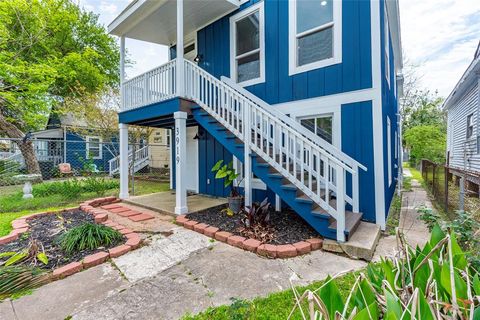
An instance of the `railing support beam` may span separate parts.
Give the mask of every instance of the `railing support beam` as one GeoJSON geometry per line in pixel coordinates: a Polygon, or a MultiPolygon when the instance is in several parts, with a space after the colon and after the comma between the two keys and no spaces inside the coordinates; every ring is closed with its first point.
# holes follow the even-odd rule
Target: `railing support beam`
{"type": "Polygon", "coordinates": [[[243,125],[244,143],[244,188],[245,202],[245,206],[252,206],[252,176],[251,153],[251,149],[250,145],[251,137],[251,112],[250,107],[247,103],[243,103],[243,117],[244,121],[243,125]]]}
{"type": "Polygon", "coordinates": [[[336,202],[337,220],[336,218],[337,226],[337,242],[345,242],[345,183],[345,176],[344,171],[339,168],[335,170],[336,180],[336,202]]]}
{"type": "Polygon", "coordinates": [[[119,199],[127,199],[129,196],[128,175],[129,171],[129,162],[128,139],[128,125],[120,122],[119,127],[120,151],[120,165],[119,169],[120,177],[120,188],[119,199]]]}
{"type": "Polygon", "coordinates": [[[183,31],[184,33],[183,18],[183,0],[177,0],[177,30],[176,59],[177,63],[176,68],[176,84],[177,94],[180,98],[184,96],[184,61],[183,63],[184,57],[184,38],[183,31]]]}
{"type": "Polygon", "coordinates": [[[176,197],[176,201],[175,214],[184,214],[188,212],[187,201],[187,193],[186,186],[187,180],[186,155],[186,126],[187,112],[178,111],[174,113],[175,123],[175,159],[176,177],[175,181],[176,197]]]}

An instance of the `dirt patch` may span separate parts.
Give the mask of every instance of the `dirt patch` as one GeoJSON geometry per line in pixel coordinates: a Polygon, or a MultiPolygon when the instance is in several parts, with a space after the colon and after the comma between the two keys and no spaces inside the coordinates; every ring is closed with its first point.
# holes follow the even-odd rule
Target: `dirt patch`
{"type": "MultiPolygon", "coordinates": [[[[28,232],[21,235],[19,239],[4,245],[0,246],[0,253],[12,251],[17,252],[21,251],[27,248],[31,239],[39,241],[43,246],[49,261],[46,266],[39,262],[37,266],[46,269],[54,269],[60,266],[76,261],[81,261],[85,256],[114,247],[121,243],[126,242],[125,237],[121,240],[108,247],[100,247],[94,250],[86,250],[69,255],[64,252],[57,243],[60,236],[69,230],[86,222],[94,223],[94,217],[80,210],[76,209],[53,214],[48,214],[44,216],[37,217],[28,221],[30,227],[28,232]]],[[[0,261],[4,261],[9,258],[0,258],[0,261]]]]}
{"type": "MultiPolygon", "coordinates": [[[[272,209],[270,213],[270,219],[269,226],[273,232],[273,240],[265,242],[269,244],[289,244],[313,238],[323,238],[296,213],[290,209],[285,209],[280,212],[276,212],[272,209]]],[[[200,223],[204,223],[219,228],[220,230],[229,232],[236,235],[242,235],[239,230],[243,225],[241,221],[243,214],[237,214],[232,217],[227,216],[222,210],[228,206],[222,205],[201,211],[189,214],[186,217],[191,220],[194,220],[200,223]]]]}

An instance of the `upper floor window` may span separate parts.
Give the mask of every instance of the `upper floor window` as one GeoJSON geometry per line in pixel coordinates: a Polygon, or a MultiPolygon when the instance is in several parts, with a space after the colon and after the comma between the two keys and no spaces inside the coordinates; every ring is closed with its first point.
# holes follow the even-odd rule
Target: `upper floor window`
{"type": "Polygon", "coordinates": [[[330,0],[291,0],[289,3],[289,71],[290,75],[323,67],[341,62],[341,5],[342,1],[330,0]]]}
{"type": "Polygon", "coordinates": [[[244,86],[252,85],[264,81],[265,75],[264,36],[264,24],[263,1],[258,4],[254,5],[230,18],[231,65],[231,77],[238,83],[244,86]]]}
{"type": "Polygon", "coordinates": [[[473,121],[473,113],[467,116],[467,123],[466,138],[468,139],[472,137],[473,133],[474,124],[473,121]]]}

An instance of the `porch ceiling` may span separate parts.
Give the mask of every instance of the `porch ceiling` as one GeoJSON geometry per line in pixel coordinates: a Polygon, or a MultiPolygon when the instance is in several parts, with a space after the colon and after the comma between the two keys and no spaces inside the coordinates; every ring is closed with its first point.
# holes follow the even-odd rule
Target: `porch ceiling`
{"type": "MultiPolygon", "coordinates": [[[[110,33],[114,35],[165,45],[170,45],[176,43],[176,0],[134,0],[108,27],[110,33]]],[[[238,8],[243,0],[184,0],[184,34],[188,35],[211,22],[238,8]]]]}

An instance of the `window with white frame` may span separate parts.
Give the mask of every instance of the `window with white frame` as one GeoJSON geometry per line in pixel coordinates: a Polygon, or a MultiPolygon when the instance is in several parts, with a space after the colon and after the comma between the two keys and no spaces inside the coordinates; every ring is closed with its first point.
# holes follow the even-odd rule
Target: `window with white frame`
{"type": "Polygon", "coordinates": [[[342,1],[330,0],[289,0],[289,66],[290,74],[294,74],[314,69],[323,67],[341,62],[341,9],[342,1]]]}
{"type": "Polygon", "coordinates": [[[165,129],[166,137],[166,142],[167,148],[170,148],[171,144],[171,130],[169,129],[165,129]]]}
{"type": "Polygon", "coordinates": [[[88,136],[86,139],[87,143],[86,144],[86,156],[87,158],[96,159],[102,159],[102,148],[101,143],[102,141],[100,137],[88,136]]]}
{"type": "Polygon", "coordinates": [[[230,23],[231,69],[231,77],[238,83],[244,86],[251,85],[265,81],[265,64],[264,41],[264,6],[263,1],[235,15],[230,18],[230,23]]]}
{"type": "Polygon", "coordinates": [[[387,151],[388,171],[388,185],[390,186],[392,182],[392,167],[391,148],[391,122],[389,117],[387,117],[387,151]]]}
{"type": "Polygon", "coordinates": [[[385,76],[388,84],[390,87],[390,45],[389,30],[388,15],[386,7],[386,3],[384,7],[385,8],[384,13],[384,33],[385,41],[384,39],[385,45],[385,76]]]}
{"type": "Polygon", "coordinates": [[[466,138],[468,139],[472,137],[473,133],[474,126],[473,119],[474,121],[473,113],[467,116],[467,121],[466,138]]]}
{"type": "Polygon", "coordinates": [[[332,135],[333,137],[333,115],[328,114],[326,115],[321,115],[313,117],[303,118],[300,119],[300,124],[326,141],[332,144],[333,140],[332,135]]]}

